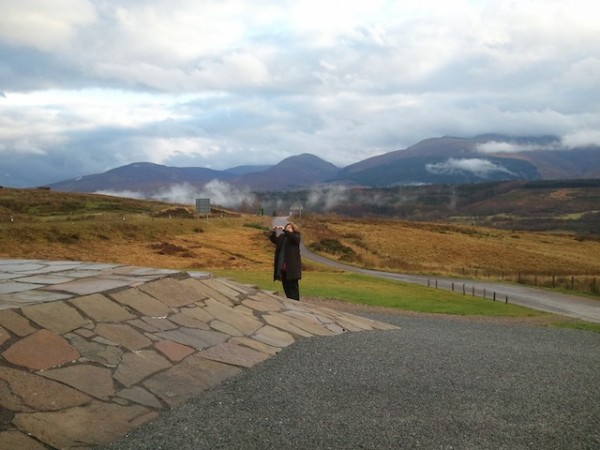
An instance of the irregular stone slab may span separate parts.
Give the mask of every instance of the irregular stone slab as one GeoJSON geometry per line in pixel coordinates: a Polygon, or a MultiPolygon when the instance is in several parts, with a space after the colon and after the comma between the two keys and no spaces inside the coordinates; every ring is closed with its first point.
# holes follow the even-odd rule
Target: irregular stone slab
{"type": "Polygon", "coordinates": [[[304,337],[312,337],[313,335],[298,327],[291,323],[291,319],[283,317],[283,319],[281,315],[267,314],[262,317],[267,323],[271,325],[294,334],[304,337]]]}
{"type": "Polygon", "coordinates": [[[109,294],[114,300],[122,304],[133,308],[146,316],[153,317],[166,317],[171,311],[168,306],[145,293],[135,288],[125,290],[109,294]]]}
{"type": "Polygon", "coordinates": [[[239,303],[237,296],[230,298],[218,291],[212,288],[203,282],[206,280],[194,280],[196,279],[188,281],[187,285],[192,287],[195,290],[203,294],[204,299],[209,298],[217,301],[227,306],[232,306],[235,304],[239,303]]]}
{"type": "Polygon", "coordinates": [[[327,328],[333,332],[335,334],[341,334],[348,330],[346,330],[346,329],[337,324],[333,323],[329,323],[328,325],[327,323],[327,328]]]}
{"type": "Polygon", "coordinates": [[[112,273],[122,275],[146,276],[159,277],[166,277],[164,276],[180,273],[176,270],[164,269],[159,269],[143,267],[135,266],[123,266],[112,269],[112,273]]]}
{"type": "Polygon", "coordinates": [[[233,344],[245,346],[263,353],[266,353],[270,355],[274,355],[280,352],[282,348],[272,346],[248,337],[232,337],[228,342],[233,344]]]}
{"type": "Polygon", "coordinates": [[[165,340],[169,340],[200,350],[226,341],[229,337],[228,335],[215,331],[208,331],[199,329],[181,328],[180,329],[158,333],[155,335],[165,340]]]}
{"type": "Polygon", "coordinates": [[[27,283],[23,283],[12,281],[7,281],[5,282],[0,282],[0,294],[9,294],[17,292],[30,290],[38,288],[45,286],[46,285],[39,284],[27,283]]]}
{"type": "Polygon", "coordinates": [[[104,278],[96,277],[92,277],[90,278],[83,278],[64,283],[47,286],[42,289],[50,291],[60,291],[72,293],[78,295],[84,295],[103,292],[122,287],[128,286],[138,281],[133,279],[104,278]]]}
{"type": "Polygon", "coordinates": [[[182,313],[178,313],[170,316],[169,320],[176,323],[181,326],[189,328],[197,328],[207,330],[211,329],[210,328],[209,324],[203,321],[200,321],[194,318],[189,315],[182,313]]]}
{"type": "Polygon", "coordinates": [[[73,346],[81,355],[81,359],[98,363],[110,367],[116,367],[119,363],[123,354],[123,351],[117,347],[90,341],[77,335],[72,334],[65,336],[73,346]]]}
{"type": "Polygon", "coordinates": [[[333,320],[330,318],[324,317],[320,315],[315,311],[300,311],[292,310],[290,311],[286,311],[282,313],[286,316],[293,317],[299,319],[309,321],[315,324],[320,325],[327,323],[331,323],[333,320]]]}
{"type": "Polygon", "coordinates": [[[373,328],[379,330],[389,330],[400,329],[400,327],[390,324],[384,322],[376,321],[371,321],[370,323],[373,328]]]}
{"type": "Polygon", "coordinates": [[[133,353],[125,353],[114,374],[114,378],[125,386],[130,387],[152,374],[158,371],[171,367],[171,364],[166,359],[159,355],[155,351],[149,350],[145,350],[133,353]]]}
{"type": "Polygon", "coordinates": [[[238,312],[246,315],[252,317],[254,317],[255,311],[250,308],[240,304],[240,305],[235,306],[233,309],[238,312]]]}
{"type": "Polygon", "coordinates": [[[160,280],[144,284],[139,289],[169,306],[174,307],[180,307],[194,303],[202,300],[207,297],[197,290],[189,286],[184,284],[177,280],[172,278],[165,278],[160,280]]]}
{"type": "Polygon", "coordinates": [[[95,336],[95,333],[89,329],[90,326],[93,327],[93,323],[92,325],[91,323],[83,327],[73,331],[83,337],[89,338],[95,336]]]}
{"type": "Polygon", "coordinates": [[[102,274],[101,271],[97,270],[72,270],[70,271],[69,272],[69,277],[78,279],[92,277],[100,276],[102,274]]]}
{"type": "Polygon", "coordinates": [[[164,409],[164,407],[160,400],[151,393],[145,389],[139,386],[136,386],[122,390],[116,395],[118,396],[131,401],[138,404],[156,409],[164,409]]]}
{"type": "Polygon", "coordinates": [[[80,356],[79,352],[69,344],[67,340],[47,330],[42,329],[29,336],[18,341],[6,350],[2,354],[6,360],[13,364],[31,369],[42,370],[53,368],[72,361],[77,360],[80,356]]]}
{"type": "Polygon", "coordinates": [[[101,368],[87,364],[81,364],[73,366],[39,372],[38,374],[47,378],[64,383],[76,389],[101,400],[108,401],[115,393],[114,385],[111,371],[105,368],[101,368]]]}
{"type": "Polygon", "coordinates": [[[18,431],[6,431],[0,433],[0,450],[46,450],[47,447],[25,434],[18,431]]]}
{"type": "Polygon", "coordinates": [[[283,308],[282,298],[277,296],[272,295],[268,295],[265,291],[259,291],[248,297],[251,300],[270,305],[279,309],[283,308]]]}
{"type": "Polygon", "coordinates": [[[102,295],[98,294],[89,295],[81,297],[71,300],[71,303],[82,311],[96,322],[121,322],[134,319],[137,317],[130,313],[126,309],[102,295]]]}
{"type": "Polygon", "coordinates": [[[6,260],[2,262],[2,270],[8,272],[25,272],[30,271],[34,272],[43,269],[47,263],[42,261],[31,260],[17,259],[11,260],[6,260]]]}
{"type": "Polygon", "coordinates": [[[197,395],[206,389],[216,385],[224,380],[241,372],[239,368],[197,357],[192,355],[170,369],[154,376],[142,384],[171,407],[174,407],[197,395]]]}
{"type": "Polygon", "coordinates": [[[273,327],[268,324],[257,331],[252,337],[256,340],[275,347],[283,348],[288,346],[295,342],[294,338],[290,334],[273,327]]]}
{"type": "Polygon", "coordinates": [[[133,351],[142,349],[151,345],[151,341],[146,337],[132,328],[131,326],[124,324],[111,324],[101,323],[96,326],[95,331],[98,335],[113,342],[117,343],[133,351]]]}
{"type": "Polygon", "coordinates": [[[218,278],[214,280],[216,280],[220,283],[224,285],[229,287],[245,296],[257,290],[256,286],[252,286],[247,284],[242,284],[238,283],[226,278],[218,278]]]}
{"type": "Polygon", "coordinates": [[[165,331],[178,328],[178,326],[169,320],[164,318],[143,317],[142,320],[149,325],[155,327],[159,331],[165,331]]]}
{"type": "Polygon", "coordinates": [[[37,410],[42,411],[59,410],[89,403],[92,399],[87,395],[64,385],[28,372],[0,366],[0,394],[0,405],[8,410],[25,412],[37,410]],[[2,384],[8,389],[1,389],[2,384]]]}
{"type": "Polygon", "coordinates": [[[73,280],[72,278],[63,276],[51,275],[33,275],[22,278],[18,278],[14,279],[15,281],[32,283],[35,284],[54,284],[65,283],[73,280]]]}
{"type": "Polygon", "coordinates": [[[210,327],[215,330],[232,336],[243,336],[243,333],[242,333],[231,325],[227,323],[223,322],[219,320],[214,320],[210,323],[210,327]]]}
{"type": "Polygon", "coordinates": [[[30,290],[1,296],[4,302],[11,302],[17,305],[22,305],[30,303],[48,302],[67,299],[73,297],[73,294],[57,293],[59,292],[54,293],[40,290],[30,290]]]}
{"type": "Polygon", "coordinates": [[[273,316],[278,316],[282,318],[282,320],[287,320],[293,325],[304,330],[309,333],[313,335],[320,336],[330,336],[335,334],[324,325],[319,322],[315,317],[308,314],[295,317],[290,317],[290,315],[297,312],[291,311],[284,314],[272,313],[273,316]]]}
{"type": "Polygon", "coordinates": [[[9,332],[3,328],[1,326],[0,329],[0,346],[4,344],[11,336],[9,332]]]}
{"type": "MultiPolygon", "coordinates": [[[[268,302],[281,305],[283,308],[284,302],[291,302],[286,298],[271,292],[261,290],[253,294],[250,298],[261,301],[268,302]]],[[[293,304],[299,304],[295,301],[292,301],[293,304]]]]}
{"type": "Polygon", "coordinates": [[[255,350],[237,345],[233,343],[223,343],[200,352],[197,356],[215,361],[221,362],[227,364],[248,368],[269,358],[269,354],[259,352],[255,350]]]}
{"type": "Polygon", "coordinates": [[[203,283],[207,286],[218,292],[219,292],[236,303],[236,301],[240,296],[240,291],[230,288],[227,284],[223,283],[220,279],[210,278],[212,279],[205,279],[201,281],[203,283]]]}
{"type": "MultiPolygon", "coordinates": [[[[187,307],[180,310],[181,313],[193,318],[199,321],[208,323],[215,318],[202,307],[196,306],[192,307],[187,307]]],[[[206,305],[201,305],[204,306],[206,305]]]]}
{"type": "Polygon", "coordinates": [[[62,302],[49,302],[22,308],[22,314],[43,328],[46,328],[58,334],[63,334],[89,323],[89,320],[80,315],[76,309],[62,302]]]}
{"type": "Polygon", "coordinates": [[[21,413],[16,416],[13,422],[20,430],[35,437],[53,448],[67,448],[90,447],[107,444],[117,440],[129,432],[147,421],[157,417],[156,413],[140,405],[124,406],[108,403],[94,402],[88,406],[77,407],[57,412],[21,413]]]}
{"type": "Polygon", "coordinates": [[[196,279],[210,278],[212,275],[212,274],[208,272],[192,271],[187,271],[187,273],[191,278],[196,279]]]}
{"type": "Polygon", "coordinates": [[[154,347],[166,356],[169,360],[174,362],[178,362],[182,360],[191,354],[196,350],[185,345],[184,345],[171,341],[165,340],[155,342],[154,347]]]}
{"type": "Polygon", "coordinates": [[[260,312],[279,311],[282,309],[281,304],[273,302],[266,302],[249,298],[242,301],[242,305],[246,306],[260,312]]]}
{"type": "Polygon", "coordinates": [[[2,310],[0,313],[0,325],[7,329],[18,336],[23,337],[31,334],[35,332],[36,328],[32,327],[27,319],[12,310],[2,310]]]}
{"type": "Polygon", "coordinates": [[[143,331],[149,333],[154,333],[160,331],[159,329],[150,325],[144,321],[140,319],[135,319],[127,322],[127,325],[128,324],[135,328],[143,331]]]}
{"type": "Polygon", "coordinates": [[[336,322],[341,326],[344,332],[349,331],[354,332],[365,331],[364,327],[358,326],[350,321],[345,320],[342,318],[337,318],[336,322]]]}
{"type": "Polygon", "coordinates": [[[260,328],[263,324],[258,320],[223,304],[213,299],[206,300],[206,310],[215,318],[231,325],[246,335],[250,335],[260,328]]]}
{"type": "Polygon", "coordinates": [[[112,269],[115,269],[121,266],[120,264],[102,263],[85,263],[80,266],[80,269],[90,271],[102,271],[108,274],[112,273],[112,269]]]}
{"type": "Polygon", "coordinates": [[[372,322],[363,318],[349,314],[345,314],[347,315],[337,317],[336,322],[343,326],[351,331],[368,331],[373,330],[372,322]]]}

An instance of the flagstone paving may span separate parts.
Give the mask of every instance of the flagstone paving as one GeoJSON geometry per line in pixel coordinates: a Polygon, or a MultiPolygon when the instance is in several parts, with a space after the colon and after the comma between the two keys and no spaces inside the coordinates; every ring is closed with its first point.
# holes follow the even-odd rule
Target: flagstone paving
{"type": "Polygon", "coordinates": [[[397,327],[357,316],[286,299],[272,293],[200,272],[186,272],[113,264],[65,261],[21,260],[0,260],[0,450],[64,448],[90,448],[117,440],[134,428],[228,378],[273,356],[299,339],[339,334],[349,331],[383,330],[397,327]]]}

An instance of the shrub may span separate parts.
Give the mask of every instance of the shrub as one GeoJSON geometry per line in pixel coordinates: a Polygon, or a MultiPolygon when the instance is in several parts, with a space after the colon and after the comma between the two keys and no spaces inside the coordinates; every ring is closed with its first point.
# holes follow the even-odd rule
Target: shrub
{"type": "Polygon", "coordinates": [[[340,255],[346,258],[351,257],[357,256],[353,249],[340,243],[337,239],[326,238],[322,239],[317,243],[310,245],[311,250],[319,252],[319,251],[329,253],[335,255],[340,255]]]}

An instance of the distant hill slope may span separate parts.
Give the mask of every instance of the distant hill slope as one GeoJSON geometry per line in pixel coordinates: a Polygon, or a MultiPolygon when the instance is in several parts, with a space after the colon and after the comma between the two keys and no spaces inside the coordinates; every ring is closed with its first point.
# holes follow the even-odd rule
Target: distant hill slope
{"type": "Polygon", "coordinates": [[[364,160],[340,169],[334,165],[312,154],[303,154],[287,158],[273,166],[241,166],[221,171],[198,167],[178,168],[143,162],[131,164],[99,174],[85,176],[52,184],[53,189],[72,192],[129,191],[150,196],[173,185],[186,184],[200,188],[213,180],[225,181],[234,186],[256,192],[297,190],[330,183],[370,187],[389,187],[407,185],[482,183],[513,180],[588,179],[600,178],[600,147],[566,149],[558,138],[552,136],[532,137],[513,137],[488,134],[471,138],[453,137],[449,136],[427,139],[405,149],[393,151],[364,160]]]}
{"type": "Polygon", "coordinates": [[[237,176],[245,175],[253,173],[258,173],[263,172],[268,169],[272,167],[272,165],[243,165],[230,168],[224,171],[237,176]]]}
{"type": "Polygon", "coordinates": [[[235,174],[204,168],[178,168],[144,162],[138,162],[113,169],[103,173],[84,176],[73,179],[51,184],[50,187],[59,191],[78,192],[123,191],[130,191],[144,193],[153,193],[170,185],[187,183],[193,186],[202,186],[212,180],[230,180],[235,178],[235,174]]]}
{"type": "Polygon", "coordinates": [[[240,177],[233,182],[235,185],[248,188],[255,191],[266,191],[291,190],[305,188],[317,184],[325,183],[335,177],[339,170],[336,166],[314,155],[308,154],[303,154],[284,159],[278,164],[269,168],[263,172],[250,174],[240,177]]]}
{"type": "Polygon", "coordinates": [[[85,176],[52,184],[48,186],[58,191],[75,192],[119,192],[128,191],[150,196],[170,186],[184,184],[200,188],[214,180],[226,181],[231,184],[240,188],[263,191],[292,190],[326,182],[335,176],[340,169],[335,166],[311,154],[303,154],[285,159],[275,166],[268,166],[261,172],[255,172],[251,170],[247,173],[243,173],[246,169],[239,169],[243,174],[237,175],[230,170],[222,171],[195,167],[183,168],[171,167],[150,163],[134,163],[113,169],[103,173],[85,176]]]}
{"type": "Polygon", "coordinates": [[[394,151],[358,162],[342,169],[335,178],[339,182],[347,182],[376,187],[417,184],[454,184],[487,182],[522,179],[526,180],[547,179],[580,179],[600,177],[600,148],[565,149],[558,138],[550,136],[536,137],[511,137],[499,135],[483,135],[472,138],[446,137],[427,139],[403,150],[394,151]]]}

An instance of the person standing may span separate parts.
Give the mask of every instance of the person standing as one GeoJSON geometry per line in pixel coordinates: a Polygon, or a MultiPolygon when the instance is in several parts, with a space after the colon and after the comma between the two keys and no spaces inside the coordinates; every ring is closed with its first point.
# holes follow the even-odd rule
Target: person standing
{"type": "Polygon", "coordinates": [[[300,301],[299,284],[301,277],[301,266],[300,245],[301,237],[299,227],[293,223],[289,222],[284,226],[279,226],[273,227],[269,238],[276,246],[274,258],[274,280],[281,280],[283,288],[287,298],[300,301]]]}

